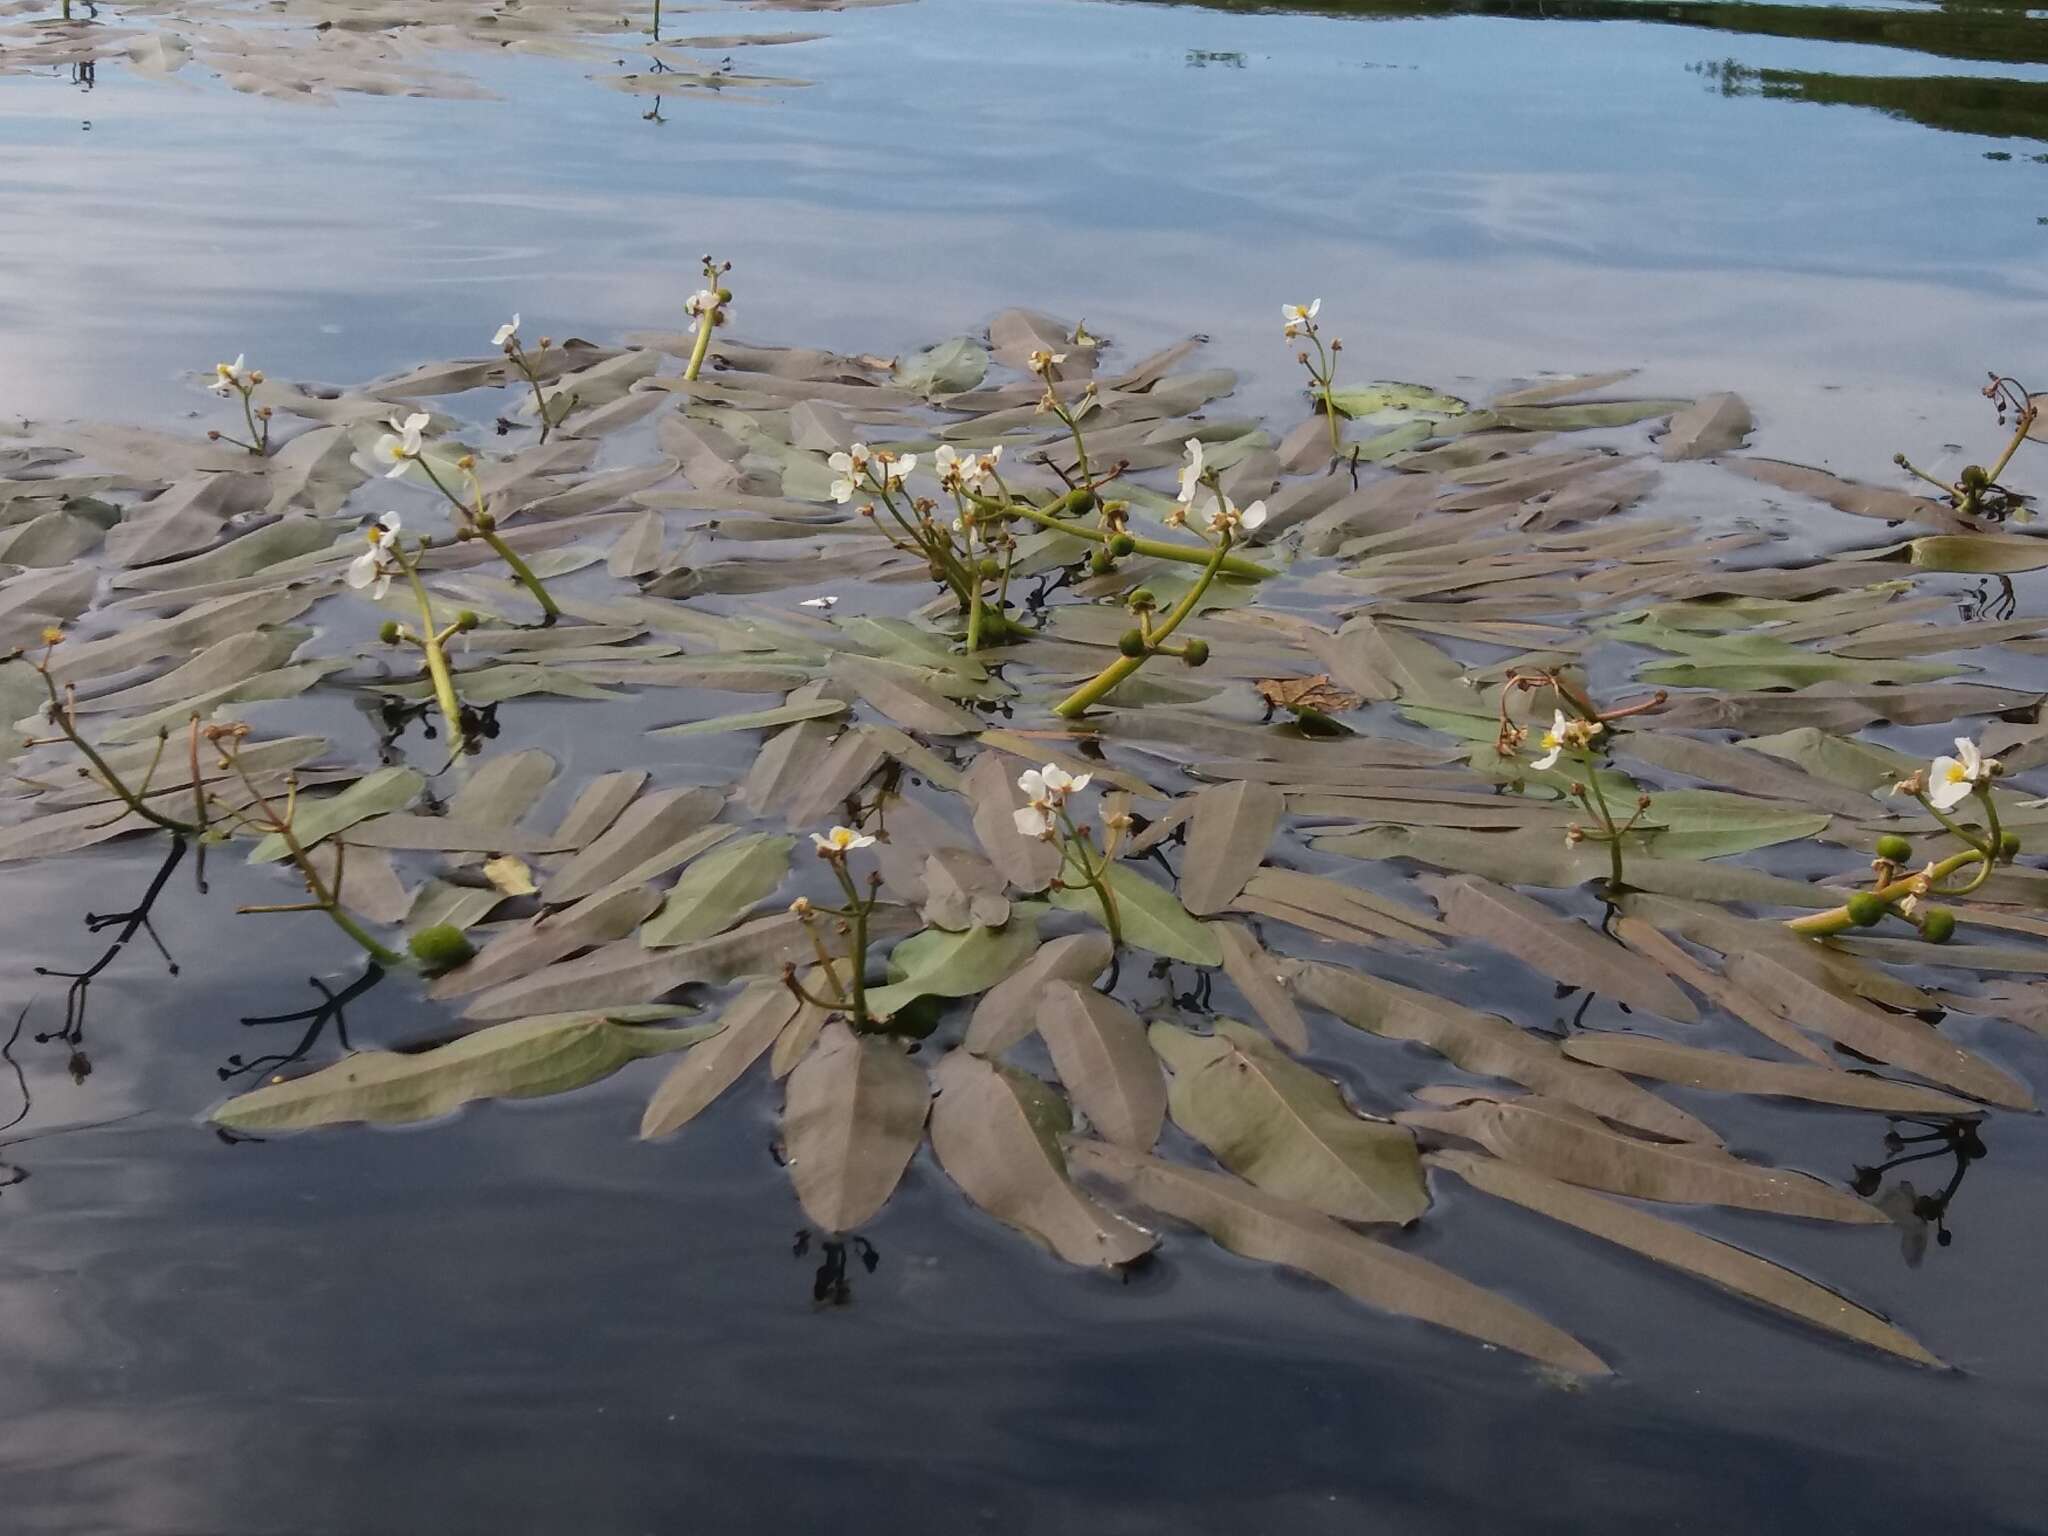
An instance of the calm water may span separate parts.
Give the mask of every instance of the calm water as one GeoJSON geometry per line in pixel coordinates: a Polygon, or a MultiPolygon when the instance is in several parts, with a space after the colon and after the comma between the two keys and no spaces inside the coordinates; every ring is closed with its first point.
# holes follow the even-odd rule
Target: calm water
{"type": "MultiPolygon", "coordinates": [[[[1942,1378],[1880,1364],[1501,1206],[1467,1223],[1454,1185],[1420,1249],[1531,1303],[1619,1366],[1620,1384],[1567,1393],[1507,1359],[1365,1310],[1189,1239],[1124,1284],[1058,1267],[948,1194],[924,1158],[869,1235],[881,1258],[844,1309],[817,1310],[764,1095],[734,1095],[669,1145],[631,1139],[655,1064],[558,1101],[482,1108],[430,1129],[227,1146],[199,1124],[231,1054],[288,1048],[305,1026],[237,1020],[299,1011],[354,974],[345,947],[312,921],[230,954],[210,922],[225,901],[275,898],[218,867],[213,902],[159,913],[175,980],[140,939],[92,990],[82,1083],[52,1041],[62,984],[30,974],[97,954],[80,916],[126,906],[149,880],[151,853],[117,849],[11,873],[0,892],[5,998],[36,1005],[17,1048],[33,1106],[13,1135],[107,1121],[5,1149],[31,1177],[0,1196],[0,1528],[29,1532],[1362,1531],[2048,1530],[2048,1344],[2039,1325],[2048,1139],[2038,1119],[2002,1115],[1954,1210],[1955,1244],[1909,1269],[1890,1231],[1815,1233],[1714,1214],[1701,1225],[1845,1282],[1964,1369],[1942,1378]]],[[[585,78],[627,67],[508,56],[464,61],[492,101],[346,97],[329,109],[234,95],[193,68],[160,82],[105,64],[89,92],[60,75],[0,77],[0,414],[174,420],[198,402],[186,373],[242,349],[277,374],[340,382],[479,347],[512,308],[556,335],[672,326],[700,249],[738,262],[740,335],[889,352],[976,326],[1009,302],[1063,312],[1136,347],[1198,329],[1264,368],[1244,381],[1247,409],[1275,408],[1293,385],[1273,306],[1320,292],[1366,372],[1446,383],[1640,364],[1648,392],[1738,387],[1759,406],[1760,449],[1874,473],[1895,446],[1981,437],[1980,370],[2035,368],[2048,286],[2048,23],[2017,7],[1668,6],[1648,25],[1623,5],[1334,8],[1316,15],[1120,4],[923,0],[853,13],[684,17],[675,26],[824,32],[755,64],[816,81],[761,103],[675,98],[662,111],[585,78]]],[[[1730,1141],[1833,1176],[1880,1157],[1876,1117],[1714,1102],[1730,1141]]],[[[347,1010],[356,1045],[428,1039],[446,1021],[394,981],[347,1010]]],[[[516,729],[575,768],[584,715],[536,705],[516,729]]],[[[2048,1046],[2002,1033],[1982,1048],[2034,1083],[2048,1081],[2048,1046]]],[[[1396,1087],[1428,1079],[1429,1064],[1392,1048],[1370,1058],[1396,1087]]]]}

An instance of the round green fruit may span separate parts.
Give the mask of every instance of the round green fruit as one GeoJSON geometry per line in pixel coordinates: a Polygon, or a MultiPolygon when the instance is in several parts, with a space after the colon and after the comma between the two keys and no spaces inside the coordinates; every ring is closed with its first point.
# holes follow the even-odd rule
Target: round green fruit
{"type": "Polygon", "coordinates": [[[466,962],[476,952],[462,931],[450,924],[442,923],[418,931],[409,936],[408,947],[414,958],[429,970],[444,971],[466,962]]]}
{"type": "Polygon", "coordinates": [[[1911,859],[1913,851],[1910,842],[1905,838],[1896,834],[1885,834],[1876,841],[1875,850],[1878,857],[1894,863],[1902,863],[1911,859]]]}
{"type": "Polygon", "coordinates": [[[1199,667],[1205,664],[1209,658],[1210,648],[1206,641],[1196,638],[1187,642],[1184,654],[1185,663],[1191,667],[1199,667]]]}
{"type": "Polygon", "coordinates": [[[1845,905],[1851,921],[1861,927],[1871,926],[1882,920],[1889,910],[1889,904],[1872,892],[1859,892],[1849,898],[1845,905]]]}
{"type": "Polygon", "coordinates": [[[1948,942],[1954,935],[1956,924],[1955,914],[1947,908],[1933,908],[1925,913],[1921,925],[1923,936],[1930,942],[1939,944],[1948,942]]]}

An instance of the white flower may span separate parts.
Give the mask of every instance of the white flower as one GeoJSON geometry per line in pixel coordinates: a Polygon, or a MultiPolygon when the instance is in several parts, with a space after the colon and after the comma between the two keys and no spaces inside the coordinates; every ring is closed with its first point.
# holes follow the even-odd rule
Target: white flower
{"type": "Polygon", "coordinates": [[[1929,776],[1928,801],[1937,809],[1947,812],[1970,794],[1976,785],[1987,782],[1999,771],[1997,760],[1984,757],[1974,742],[1966,738],[1955,738],[1958,757],[1939,756],[1934,759],[1929,776]]]}
{"type": "Polygon", "coordinates": [[[1066,362],[1068,353],[1055,353],[1043,348],[1032,350],[1028,358],[1029,371],[1043,375],[1049,373],[1051,367],[1066,362]]]}
{"type": "Polygon", "coordinates": [[[1251,507],[1241,509],[1227,499],[1219,497],[1217,509],[1211,514],[1210,525],[1212,531],[1237,533],[1255,529],[1264,523],[1268,514],[1263,501],[1253,503],[1251,507]]]}
{"type": "Polygon", "coordinates": [[[979,489],[995,477],[1003,450],[1000,444],[974,456],[968,481],[970,489],[979,489]]]}
{"type": "Polygon", "coordinates": [[[1013,814],[1015,826],[1021,836],[1034,839],[1049,839],[1053,834],[1055,823],[1050,811],[1042,806],[1036,804],[1015,810],[1013,814]]]}
{"type": "Polygon", "coordinates": [[[246,354],[239,354],[232,363],[221,362],[215,365],[215,380],[209,387],[223,397],[236,390],[246,390],[253,387],[254,381],[252,373],[245,366],[246,354]]]}
{"type": "Polygon", "coordinates": [[[686,313],[693,317],[700,317],[717,309],[719,302],[717,292],[707,289],[700,289],[689,297],[685,305],[686,313]]]}
{"type": "Polygon", "coordinates": [[[818,597],[802,600],[798,606],[823,610],[828,610],[835,605],[839,599],[836,595],[823,595],[818,597]]]}
{"type": "Polygon", "coordinates": [[[1267,511],[1264,501],[1260,500],[1243,509],[1239,515],[1239,523],[1242,529],[1247,532],[1253,531],[1263,525],[1267,517],[1267,511]]]}
{"type": "Polygon", "coordinates": [[[830,490],[831,498],[842,505],[860,490],[869,465],[870,451],[865,443],[855,442],[848,451],[836,452],[829,456],[826,464],[840,477],[833,481],[830,490]]]}
{"type": "Polygon", "coordinates": [[[419,457],[422,444],[422,434],[431,419],[427,413],[417,412],[406,417],[402,424],[394,417],[387,424],[395,430],[380,437],[373,450],[373,458],[391,465],[385,478],[396,478],[404,473],[409,462],[419,457]]]}
{"type": "Polygon", "coordinates": [[[900,489],[906,479],[916,468],[917,456],[913,454],[893,454],[885,450],[878,450],[873,457],[882,466],[880,476],[890,490],[900,489]]]}
{"type": "Polygon", "coordinates": [[[400,568],[393,544],[394,537],[402,525],[398,513],[388,511],[366,530],[369,548],[349,565],[345,578],[348,585],[357,590],[368,589],[372,600],[381,600],[388,590],[394,573],[400,568]]]}
{"type": "Polygon", "coordinates": [[[521,323],[521,316],[516,311],[511,320],[497,329],[492,340],[492,346],[502,349],[517,336],[521,323]]]}
{"type": "Polygon", "coordinates": [[[812,834],[812,840],[820,856],[830,858],[874,844],[874,837],[859,833],[856,829],[836,824],[827,834],[812,834]]]}
{"type": "Polygon", "coordinates": [[[1601,722],[1569,717],[1561,710],[1554,710],[1552,726],[1541,736],[1541,745],[1548,750],[1535,760],[1533,766],[1540,770],[1554,767],[1564,749],[1584,750],[1605,727],[1601,722]]]}
{"type": "Polygon", "coordinates": [[[1296,337],[1311,328],[1320,308],[1320,297],[1305,306],[1294,304],[1283,304],[1284,335],[1288,338],[1296,337]]]}
{"type": "Polygon", "coordinates": [[[959,456],[950,444],[941,444],[933,454],[933,469],[943,489],[950,491],[964,491],[966,487],[966,475],[972,460],[959,456]]]}
{"type": "Polygon", "coordinates": [[[1027,769],[1019,776],[1018,785],[1033,805],[1043,807],[1058,804],[1066,795],[1084,790],[1091,780],[1092,774],[1070,775],[1056,764],[1048,763],[1041,769],[1027,769]]]}
{"type": "Polygon", "coordinates": [[[1184,506],[1191,506],[1200,483],[1205,467],[1202,441],[1197,438],[1189,438],[1185,444],[1187,463],[1180,469],[1178,500],[1184,506]]]}

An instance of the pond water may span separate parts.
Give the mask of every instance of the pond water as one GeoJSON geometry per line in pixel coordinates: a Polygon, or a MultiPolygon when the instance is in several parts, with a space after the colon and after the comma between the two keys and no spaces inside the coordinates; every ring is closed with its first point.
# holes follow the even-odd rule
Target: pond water
{"type": "MultiPolygon", "coordinates": [[[[67,970],[100,952],[80,920],[134,902],[163,848],[132,840],[0,870],[0,939],[26,1112],[4,1156],[29,1177],[0,1196],[0,1454],[8,1530],[59,1533],[880,1530],[1349,1532],[2048,1529],[2048,1346],[2038,1320],[2048,1146],[2038,1115],[2000,1113],[1947,1221],[1956,1239],[1909,1266],[1895,1229],[1827,1230],[1709,1210],[1692,1223],[1845,1288],[1959,1369],[1919,1372],[1794,1325],[1524,1212],[1445,1179],[1413,1250],[1533,1306],[1617,1367],[1618,1379],[1577,1386],[1187,1236],[1124,1276],[1066,1267],[964,1202],[924,1151],[859,1251],[801,1242],[770,1096],[731,1095],[675,1141],[632,1139],[656,1064],[535,1104],[484,1104],[425,1126],[238,1142],[204,1124],[244,1059],[295,1045],[316,995],[361,973],[355,950],[318,918],[220,920],[228,904],[291,899],[232,853],[213,862],[213,896],[153,914],[175,976],[139,936],[91,987],[83,1041],[52,1040],[67,970]],[[839,1262],[851,1300],[819,1306],[820,1266],[839,1262]]],[[[579,48],[409,47],[412,95],[341,89],[290,101],[229,89],[202,49],[168,73],[115,51],[92,68],[0,62],[0,420],[82,417],[196,432],[209,363],[245,350],[278,376],[345,384],[479,351],[507,313],[560,338],[677,330],[700,250],[732,258],[744,340],[890,354],[976,331],[1010,304],[1078,318],[1134,358],[1197,330],[1239,375],[1231,415],[1298,418],[1301,393],[1274,306],[1321,294],[1361,378],[1416,379],[1481,400],[1513,378],[1634,368],[1644,397],[1739,389],[1757,416],[1751,449],[1894,485],[1889,455],[1984,440],[1984,371],[2034,369],[2048,311],[2048,20],[2021,5],[1363,4],[1284,10],[1068,0],[916,0],[891,6],[668,9],[663,35],[761,81],[648,94],[646,16],[541,32],[579,48]]],[[[1842,1181],[1882,1157],[1883,1117],[1672,1089],[1737,1149],[1842,1181]]],[[[627,707],[531,702],[499,745],[544,749],[565,766],[545,813],[591,772],[632,761],[638,731],[699,713],[670,696],[627,707]]],[[[394,976],[350,1004],[353,1045],[414,1044],[449,1034],[452,1013],[394,976]]],[[[1559,1010],[1502,957],[1462,951],[1464,996],[1542,1026],[1559,1010]]],[[[665,783],[728,783],[746,770],[754,740],[659,743],[643,762],[665,783]]],[[[1974,1020],[1959,1037],[2024,1082],[2048,1085],[2048,1039],[1974,1020]]],[[[203,30],[318,46],[311,8],[222,8],[203,30]]],[[[176,5],[100,5],[90,26],[203,34],[176,5]]],[[[299,699],[254,714],[266,731],[332,730],[348,709],[299,699]]],[[[1755,513],[1681,479],[1673,503],[1707,520],[1755,513]]],[[[2041,656],[2029,653],[1999,679],[2038,691],[2041,656]]],[[[1339,1051],[1317,1061],[1385,1109],[1339,1051]]]]}

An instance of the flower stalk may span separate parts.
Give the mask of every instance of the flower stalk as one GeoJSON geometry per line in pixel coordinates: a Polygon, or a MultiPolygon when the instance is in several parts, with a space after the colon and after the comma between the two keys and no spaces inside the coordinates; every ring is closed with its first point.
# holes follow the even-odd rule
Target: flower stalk
{"type": "Polygon", "coordinates": [[[695,382],[699,377],[710,347],[713,331],[727,320],[725,307],[732,302],[733,295],[722,279],[733,269],[731,261],[717,262],[708,254],[702,258],[702,273],[707,286],[692,294],[685,304],[686,313],[696,320],[696,333],[692,351],[683,376],[686,381],[695,382]]]}

